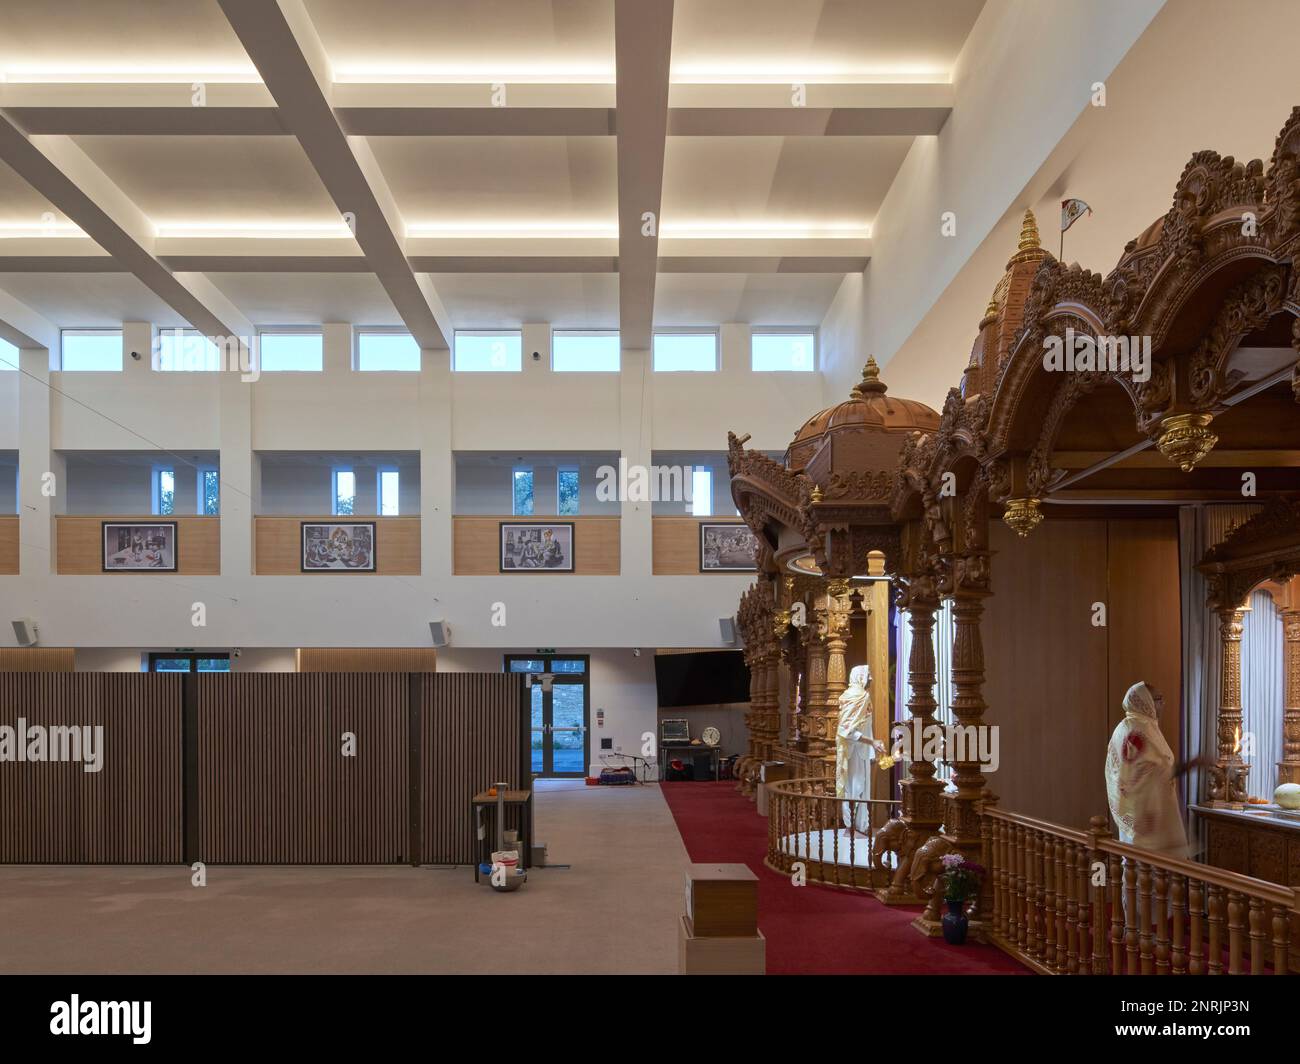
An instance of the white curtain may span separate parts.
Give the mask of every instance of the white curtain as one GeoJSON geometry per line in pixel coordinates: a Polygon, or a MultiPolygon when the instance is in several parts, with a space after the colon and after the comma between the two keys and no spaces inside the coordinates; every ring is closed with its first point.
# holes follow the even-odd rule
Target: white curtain
{"type": "MultiPolygon", "coordinates": [[[[1220,647],[1217,617],[1207,607],[1208,591],[1204,577],[1195,568],[1210,547],[1222,541],[1234,525],[1248,519],[1259,507],[1251,505],[1197,505],[1180,507],[1179,513],[1182,633],[1182,723],[1179,757],[1183,762],[1198,757],[1214,758],[1216,754],[1216,730],[1219,693],[1219,661],[1220,647]]],[[[1204,771],[1194,768],[1182,777],[1182,798],[1186,806],[1202,801],[1204,771]]],[[[1204,847],[1200,818],[1190,818],[1188,835],[1193,853],[1204,847]]]]}
{"type": "MultiPolygon", "coordinates": [[[[946,725],[954,722],[952,707],[953,690],[951,668],[954,628],[950,601],[944,601],[936,613],[934,631],[937,682],[934,694],[938,707],[934,716],[938,722],[946,725]]],[[[896,611],[897,635],[896,704],[899,708],[899,720],[911,720],[904,714],[910,697],[910,685],[908,681],[908,668],[912,638],[907,611],[896,611]]],[[[948,783],[953,777],[953,769],[944,762],[937,766],[936,778],[948,783]]]]}
{"type": "Polygon", "coordinates": [[[1271,799],[1276,785],[1277,765],[1282,755],[1284,639],[1281,617],[1273,598],[1267,592],[1258,590],[1251,595],[1249,611],[1245,614],[1242,647],[1242,677],[1243,733],[1253,736],[1253,751],[1247,749],[1243,756],[1249,765],[1248,794],[1271,799]]]}

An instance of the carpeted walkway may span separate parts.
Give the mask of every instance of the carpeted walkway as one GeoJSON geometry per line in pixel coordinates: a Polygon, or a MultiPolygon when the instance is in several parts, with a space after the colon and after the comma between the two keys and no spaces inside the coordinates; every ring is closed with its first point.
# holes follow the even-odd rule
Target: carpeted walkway
{"type": "Polygon", "coordinates": [[[794,887],[786,877],[770,871],[762,864],[767,844],[767,821],[756,813],[753,803],[738,793],[733,782],[667,783],[661,789],[693,862],[746,863],[759,877],[759,925],[767,940],[767,969],[769,974],[1030,974],[1027,970],[994,947],[969,943],[958,948],[920,935],[909,926],[920,908],[887,907],[870,897],[816,886],[794,887]]]}

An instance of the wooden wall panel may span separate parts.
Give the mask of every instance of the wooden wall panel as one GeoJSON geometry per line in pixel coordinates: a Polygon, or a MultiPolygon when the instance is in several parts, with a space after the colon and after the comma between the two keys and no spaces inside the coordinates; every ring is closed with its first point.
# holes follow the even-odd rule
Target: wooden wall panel
{"type": "Polygon", "coordinates": [[[999,725],[1003,770],[991,776],[990,785],[1004,808],[1077,828],[1087,828],[1090,817],[1107,813],[1103,765],[1110,735],[1122,715],[1121,701],[1127,688],[1142,678],[1155,684],[1166,697],[1162,729],[1171,746],[1178,749],[1181,675],[1181,622],[1176,519],[1066,519],[1049,509],[1048,518],[1025,540],[997,521],[992,527],[993,581],[982,629],[986,655],[986,722],[999,725]],[[1093,603],[1106,603],[1106,627],[1091,624],[1093,603]]]}
{"type": "MultiPolygon", "coordinates": [[[[477,858],[474,819],[470,803],[473,796],[498,781],[509,781],[511,788],[530,788],[531,779],[525,768],[529,736],[524,726],[524,678],[514,674],[444,673],[424,678],[420,725],[422,807],[422,861],[433,864],[473,864],[477,858]]],[[[517,822],[507,821],[507,827],[518,827],[517,822]]]]}
{"type": "Polygon", "coordinates": [[[528,518],[492,516],[458,516],[453,518],[454,554],[454,575],[500,575],[500,549],[499,526],[502,521],[572,522],[574,526],[576,566],[573,574],[542,570],[504,574],[512,576],[620,575],[620,517],[559,517],[543,516],[528,518]]]}
{"type": "Polygon", "coordinates": [[[1145,679],[1164,695],[1161,729],[1172,750],[1180,750],[1182,661],[1179,553],[1177,518],[1172,512],[1168,520],[1109,520],[1109,730],[1113,730],[1122,717],[1122,698],[1132,684],[1145,679]]]}
{"type": "Polygon", "coordinates": [[[15,516],[0,516],[0,575],[17,575],[19,571],[19,518],[15,516]]]}
{"type": "Polygon", "coordinates": [[[652,518],[652,541],[653,545],[652,574],[657,575],[700,575],[699,527],[701,523],[742,525],[741,521],[729,521],[724,519],[670,516],[652,518]]]}
{"type": "Polygon", "coordinates": [[[75,652],[73,648],[57,648],[25,647],[0,649],[0,672],[75,672],[75,652]]]}
{"type": "Polygon", "coordinates": [[[107,575],[125,579],[169,574],[137,573],[103,573],[102,554],[102,525],[104,521],[132,523],[148,523],[175,522],[177,526],[177,575],[220,575],[220,518],[204,516],[105,516],[61,515],[56,518],[56,546],[57,572],[62,575],[107,575]]]}
{"type": "Polygon", "coordinates": [[[4,673],[0,675],[0,724],[16,728],[20,717],[30,726],[75,725],[103,726],[100,771],[87,773],[80,761],[0,764],[0,863],[169,863],[182,861],[181,677],[177,676],[121,673],[4,673]]]}
{"type": "Polygon", "coordinates": [[[436,673],[436,649],[431,648],[300,648],[297,652],[297,671],[301,673],[326,672],[401,672],[436,673]]]}
{"type": "MultiPolygon", "coordinates": [[[[303,573],[301,566],[301,525],[303,521],[322,522],[357,520],[376,523],[376,574],[381,575],[417,575],[421,572],[420,555],[420,517],[378,517],[336,518],[306,515],[289,517],[263,516],[254,518],[254,568],[257,575],[306,575],[314,577],[333,574],[303,573]]],[[[364,579],[369,573],[338,573],[348,578],[364,579]]]]}
{"type": "Polygon", "coordinates": [[[196,677],[198,696],[198,794],[201,860],[216,863],[400,863],[410,856],[408,781],[408,677],[401,674],[265,674],[196,677]],[[356,756],[342,756],[344,732],[356,735],[356,756]]]}
{"type": "Polygon", "coordinates": [[[1004,809],[1075,827],[1087,827],[1090,816],[1106,812],[1103,766],[1108,737],[1108,629],[1091,625],[1092,604],[1107,598],[1107,532],[1105,520],[1056,519],[1053,511],[1029,537],[1022,539],[998,520],[990,526],[993,595],[987,601],[981,628],[986,660],[985,721],[999,727],[1001,770],[990,775],[990,785],[1004,809]]]}

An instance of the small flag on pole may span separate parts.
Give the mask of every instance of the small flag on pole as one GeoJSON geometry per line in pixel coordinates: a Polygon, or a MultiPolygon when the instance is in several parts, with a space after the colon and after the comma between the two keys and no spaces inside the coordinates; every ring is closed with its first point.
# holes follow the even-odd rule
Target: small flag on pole
{"type": "Polygon", "coordinates": [[[1090,206],[1079,198],[1062,200],[1061,213],[1060,261],[1064,260],[1063,251],[1064,233],[1081,217],[1092,212],[1090,206]]]}
{"type": "Polygon", "coordinates": [[[1091,212],[1090,206],[1080,199],[1068,199],[1061,202],[1061,231],[1065,232],[1083,215],[1091,212]]]}

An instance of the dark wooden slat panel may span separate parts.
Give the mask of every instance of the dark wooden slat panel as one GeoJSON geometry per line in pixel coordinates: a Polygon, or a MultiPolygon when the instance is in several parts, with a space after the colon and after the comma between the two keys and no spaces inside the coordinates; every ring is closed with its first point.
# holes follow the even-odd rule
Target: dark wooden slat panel
{"type": "Polygon", "coordinates": [[[168,863],[181,861],[181,680],[177,676],[118,673],[0,673],[0,724],[16,727],[20,716],[31,725],[103,726],[102,770],[87,773],[80,762],[0,763],[0,863],[168,863]]]}
{"type": "Polygon", "coordinates": [[[421,729],[422,861],[434,864],[473,864],[477,858],[473,815],[469,803],[474,794],[499,781],[508,781],[512,789],[529,787],[522,752],[528,737],[524,732],[522,710],[523,677],[510,674],[443,673],[424,677],[421,729]]]}
{"type": "Polygon", "coordinates": [[[391,863],[405,860],[409,846],[407,676],[395,673],[319,673],[315,674],[253,674],[198,677],[199,804],[201,857],[211,863],[391,863]],[[343,732],[357,735],[356,757],[342,756],[343,732]]]}

